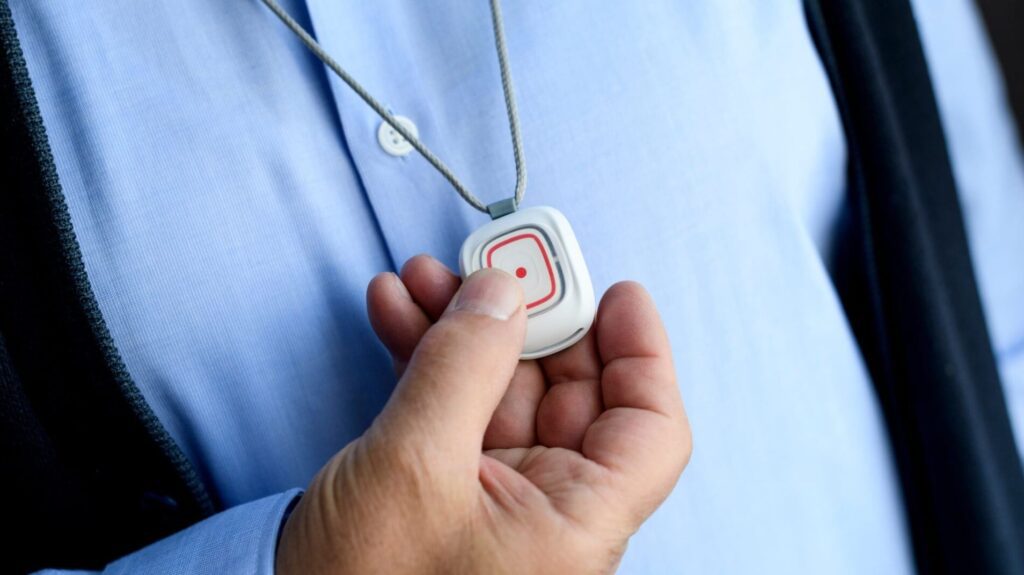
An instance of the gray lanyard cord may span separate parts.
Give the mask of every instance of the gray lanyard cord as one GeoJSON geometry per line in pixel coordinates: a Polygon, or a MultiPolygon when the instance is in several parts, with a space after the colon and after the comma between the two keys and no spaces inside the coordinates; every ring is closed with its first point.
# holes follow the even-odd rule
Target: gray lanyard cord
{"type": "Polygon", "coordinates": [[[278,16],[281,20],[309,49],[316,56],[339,77],[383,119],[403,137],[434,167],[448,180],[462,198],[473,207],[496,218],[515,211],[522,200],[527,182],[527,175],[522,147],[518,116],[509,67],[500,0],[490,0],[494,37],[498,55],[502,83],[512,141],[516,173],[516,185],[513,197],[487,205],[470,192],[454,173],[409,130],[395,119],[394,115],[349,74],[274,0],[261,0],[265,5],[278,16]]]}

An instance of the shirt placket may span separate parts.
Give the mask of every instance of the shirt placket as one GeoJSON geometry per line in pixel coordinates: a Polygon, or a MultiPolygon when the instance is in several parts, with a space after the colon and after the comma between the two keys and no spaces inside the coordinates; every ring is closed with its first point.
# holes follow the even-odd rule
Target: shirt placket
{"type": "MultiPolygon", "coordinates": [[[[344,137],[367,198],[393,262],[397,267],[415,254],[428,253],[457,270],[457,249],[471,230],[487,219],[464,203],[447,181],[415,151],[397,154],[392,142],[382,141],[379,133],[383,121],[364,101],[325,66],[344,137]]],[[[400,38],[402,21],[382,21],[378,10],[370,3],[345,3],[327,0],[309,0],[308,6],[313,32],[320,43],[337,61],[394,114],[411,119],[422,142],[447,162],[444,127],[439,126],[431,112],[432,104],[418,93],[415,55],[401,48],[401,42],[389,43],[388,38],[400,38]]]]}

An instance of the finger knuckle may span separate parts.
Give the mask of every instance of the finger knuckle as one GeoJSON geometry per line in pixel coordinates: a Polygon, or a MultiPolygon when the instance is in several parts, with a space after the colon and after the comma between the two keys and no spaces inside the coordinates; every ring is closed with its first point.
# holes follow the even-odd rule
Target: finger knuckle
{"type": "Polygon", "coordinates": [[[681,455],[681,469],[685,469],[688,465],[692,457],[694,446],[692,430],[689,424],[684,421],[680,434],[679,450],[681,455]]]}

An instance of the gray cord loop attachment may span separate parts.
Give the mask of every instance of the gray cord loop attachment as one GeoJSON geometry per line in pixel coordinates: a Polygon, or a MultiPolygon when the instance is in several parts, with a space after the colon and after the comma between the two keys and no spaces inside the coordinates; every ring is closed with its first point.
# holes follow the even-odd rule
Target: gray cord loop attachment
{"type": "Polygon", "coordinates": [[[487,210],[493,220],[515,212],[518,208],[518,203],[515,197],[514,197],[498,201],[488,205],[487,210]]]}
{"type": "Polygon", "coordinates": [[[502,85],[511,135],[516,173],[516,187],[512,198],[487,205],[477,198],[432,151],[407,129],[376,99],[335,61],[300,24],[293,19],[275,0],[261,0],[301,41],[306,47],[344,82],[369,106],[398,133],[453,186],[458,194],[473,207],[496,218],[515,211],[523,198],[527,181],[527,176],[517,109],[509,66],[500,1],[490,0],[495,43],[497,49],[502,85]],[[502,208],[491,211],[501,203],[502,208]]]}

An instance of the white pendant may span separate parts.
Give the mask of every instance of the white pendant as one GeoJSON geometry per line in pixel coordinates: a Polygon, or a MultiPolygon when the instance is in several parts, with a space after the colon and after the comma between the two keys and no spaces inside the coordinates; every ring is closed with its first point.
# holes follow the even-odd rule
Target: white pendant
{"type": "Polygon", "coordinates": [[[494,220],[473,232],[464,242],[460,254],[460,272],[464,278],[480,269],[491,267],[501,269],[517,278],[523,288],[528,318],[527,331],[522,359],[535,359],[553,354],[574,344],[584,336],[593,322],[596,312],[595,296],[589,273],[576,237],[568,221],[562,213],[552,207],[534,207],[520,210],[494,220]]]}

